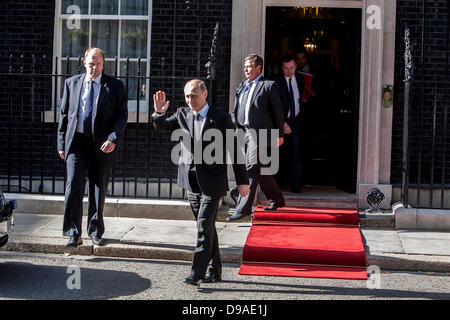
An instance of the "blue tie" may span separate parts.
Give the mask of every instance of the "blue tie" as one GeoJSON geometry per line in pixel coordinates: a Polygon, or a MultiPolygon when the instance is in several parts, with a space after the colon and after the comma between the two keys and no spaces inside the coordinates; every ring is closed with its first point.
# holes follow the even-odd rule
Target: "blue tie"
{"type": "Polygon", "coordinates": [[[294,120],[295,116],[295,103],[293,90],[292,83],[292,78],[289,78],[289,100],[290,120],[294,120]]]}
{"type": "Polygon", "coordinates": [[[89,89],[85,105],[84,116],[83,130],[85,135],[90,136],[92,135],[92,112],[94,101],[94,85],[93,87],[94,82],[92,79],[89,84],[89,89]]]}

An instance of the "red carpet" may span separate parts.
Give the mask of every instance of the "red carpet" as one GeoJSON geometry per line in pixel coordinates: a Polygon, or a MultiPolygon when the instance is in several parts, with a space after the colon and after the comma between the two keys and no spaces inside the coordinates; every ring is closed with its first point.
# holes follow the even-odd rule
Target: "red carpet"
{"type": "Polygon", "coordinates": [[[264,206],[259,206],[255,209],[253,223],[243,250],[243,262],[238,274],[255,275],[285,276],[354,279],[367,279],[364,248],[359,228],[358,211],[349,209],[303,208],[284,207],[274,211],[263,211],[264,206]]]}

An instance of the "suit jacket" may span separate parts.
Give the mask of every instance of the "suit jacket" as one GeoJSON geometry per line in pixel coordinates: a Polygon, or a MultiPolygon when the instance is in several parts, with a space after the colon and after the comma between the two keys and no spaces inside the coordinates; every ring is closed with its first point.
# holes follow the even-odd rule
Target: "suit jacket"
{"type": "MultiPolygon", "coordinates": [[[[210,107],[206,116],[202,130],[202,135],[209,129],[217,129],[222,133],[223,141],[223,162],[209,164],[202,162],[194,165],[200,190],[206,195],[211,196],[225,196],[228,189],[228,185],[226,155],[226,130],[230,128],[232,132],[234,127],[229,114],[221,111],[213,109],[210,107]]],[[[193,122],[194,117],[192,110],[188,107],[177,108],[175,113],[171,116],[167,113],[162,115],[156,114],[152,115],[154,128],[158,132],[171,131],[181,128],[190,138],[189,144],[194,135],[193,122]]],[[[177,182],[180,187],[192,191],[189,181],[189,176],[190,164],[179,160],[177,182]]],[[[245,164],[239,164],[233,160],[233,168],[237,185],[249,183],[245,164]]],[[[180,159],[185,159],[190,157],[182,153],[187,149],[181,149],[180,159]]],[[[204,150],[208,145],[204,140],[202,148],[202,155],[204,150]]]]}
{"type": "MultiPolygon", "coordinates": [[[[284,124],[283,109],[280,97],[278,84],[274,81],[266,79],[262,76],[256,84],[250,103],[248,115],[249,127],[258,131],[260,129],[279,129],[279,137],[283,137],[284,133],[283,128],[284,124]]],[[[236,92],[233,112],[235,125],[237,126],[237,110],[239,106],[239,99],[241,92],[245,86],[245,82],[241,82],[237,87],[236,92]]],[[[270,146],[270,139],[268,139],[268,146],[270,146]]]]}
{"type": "MultiPolygon", "coordinates": [[[[276,80],[279,86],[280,90],[280,96],[283,107],[284,117],[284,121],[286,121],[288,116],[289,108],[290,105],[289,100],[289,93],[288,84],[284,75],[282,74],[282,75],[277,77],[276,80]]],[[[304,87],[304,80],[303,76],[299,73],[295,72],[295,76],[297,83],[300,99],[300,112],[302,111],[301,106],[302,108],[302,98],[304,87]]]]}
{"type": "MultiPolygon", "coordinates": [[[[98,98],[96,115],[94,120],[93,133],[94,145],[97,157],[101,163],[112,163],[116,157],[119,147],[127,122],[128,115],[127,98],[127,94],[123,83],[119,80],[103,73],[101,80],[101,86],[98,98]],[[100,150],[101,145],[107,140],[116,144],[116,148],[113,152],[106,154],[100,150]]],[[[72,77],[66,80],[64,86],[64,91],[60,111],[60,116],[58,130],[58,151],[64,151],[66,157],[68,156],[75,132],[77,127],[80,98],[82,88],[85,77],[85,74],[80,74],[72,77]]]]}

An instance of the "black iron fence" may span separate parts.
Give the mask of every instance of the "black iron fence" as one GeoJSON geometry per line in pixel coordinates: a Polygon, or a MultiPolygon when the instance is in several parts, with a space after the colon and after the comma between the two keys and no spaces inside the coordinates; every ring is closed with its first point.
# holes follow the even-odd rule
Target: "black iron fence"
{"type": "MultiPolygon", "coordinates": [[[[50,194],[64,194],[66,182],[64,161],[59,158],[56,145],[60,103],[64,81],[72,75],[84,72],[82,58],[58,58],[36,57],[26,58],[22,57],[8,56],[8,73],[0,73],[0,130],[1,134],[0,141],[2,148],[0,158],[0,189],[6,192],[50,194]]],[[[161,70],[153,70],[150,77],[148,70],[151,61],[139,59],[107,59],[104,71],[123,81],[127,89],[129,102],[129,116],[127,128],[119,158],[115,165],[107,195],[117,197],[185,199],[185,192],[176,185],[176,166],[171,162],[170,153],[175,142],[170,142],[170,134],[158,134],[152,129],[153,93],[160,89],[165,90],[172,109],[184,104],[183,86],[186,81],[195,77],[204,80],[209,90],[209,102],[214,104],[214,95],[213,88],[215,73],[215,45],[214,40],[205,76],[167,76],[165,59],[161,58],[157,64],[161,70]],[[119,69],[119,63],[125,63],[124,68],[119,69]]]]}
{"type": "Polygon", "coordinates": [[[448,106],[449,96],[448,89],[450,85],[450,81],[413,80],[411,84],[410,101],[410,110],[408,130],[409,135],[406,180],[403,181],[403,202],[417,208],[450,208],[447,199],[450,199],[450,159],[448,154],[449,144],[449,122],[448,106]]]}
{"type": "MultiPolygon", "coordinates": [[[[448,79],[448,63],[445,64],[444,70],[441,70],[442,75],[435,74],[429,75],[425,74],[423,47],[416,67],[414,63],[412,52],[414,46],[411,42],[408,25],[405,25],[405,50],[404,57],[405,65],[404,90],[403,94],[404,104],[403,116],[402,167],[401,200],[404,207],[411,206],[418,208],[450,208],[450,161],[447,150],[449,145],[448,108],[449,95],[448,90],[450,83],[448,79]]],[[[447,41],[446,60],[448,61],[449,46],[447,41]]]]}

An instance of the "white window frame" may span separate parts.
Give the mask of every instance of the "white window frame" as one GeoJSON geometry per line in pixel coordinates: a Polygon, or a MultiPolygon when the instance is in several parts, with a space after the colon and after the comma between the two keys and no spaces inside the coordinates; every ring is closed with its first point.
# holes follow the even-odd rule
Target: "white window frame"
{"type": "MultiPolygon", "coordinates": [[[[119,65],[117,72],[118,78],[121,74],[120,62],[127,62],[127,57],[120,57],[121,47],[121,30],[123,21],[147,21],[147,57],[141,57],[141,63],[145,63],[146,67],[146,88],[149,88],[150,62],[151,36],[152,12],[152,0],[148,0],[148,15],[120,15],[121,6],[121,2],[126,0],[118,0],[118,15],[108,15],[90,14],[91,10],[91,0],[89,0],[88,14],[80,14],[80,20],[89,20],[89,38],[88,47],[91,47],[92,36],[91,32],[92,24],[92,20],[109,20],[118,21],[118,35],[117,54],[119,65]]],[[[62,43],[61,42],[63,24],[63,20],[70,19],[73,13],[65,14],[61,13],[61,0],[55,0],[55,7],[54,41],[53,50],[53,75],[57,69],[59,74],[63,73],[62,66],[62,61],[66,59],[61,56],[62,43]],[[58,62],[56,66],[55,57],[58,57],[58,62]]],[[[140,112],[148,113],[149,103],[149,95],[147,91],[145,100],[140,100],[140,112]]],[[[57,95],[57,107],[60,106],[62,98],[59,90],[62,84],[61,77],[58,77],[58,92],[52,92],[57,95]]],[[[135,113],[137,109],[137,100],[129,100],[128,103],[129,112],[135,113]]],[[[138,58],[129,58],[129,62],[138,62],[138,58]]],[[[69,61],[78,61],[78,57],[70,57],[69,61]]],[[[109,62],[111,61],[115,62],[115,58],[104,58],[109,62]]],[[[55,79],[53,79],[52,90],[55,90],[55,79]]],[[[45,116],[46,121],[53,118],[53,114],[49,117],[45,116]]],[[[84,52],[80,52],[80,56],[83,58],[84,52]]]]}

